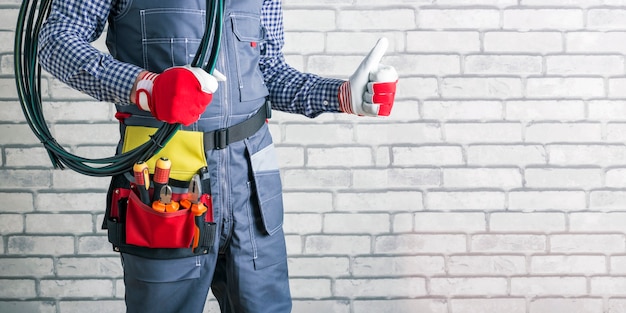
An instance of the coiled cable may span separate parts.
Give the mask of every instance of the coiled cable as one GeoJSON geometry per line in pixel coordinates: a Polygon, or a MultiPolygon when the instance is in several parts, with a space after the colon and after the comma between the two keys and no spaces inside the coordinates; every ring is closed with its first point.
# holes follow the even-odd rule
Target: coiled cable
{"type": "MultiPolygon", "coordinates": [[[[110,157],[92,159],[75,155],[69,152],[57,142],[50,132],[43,113],[41,93],[41,74],[42,70],[37,58],[38,36],[42,26],[49,15],[53,0],[23,0],[18,16],[14,46],[14,60],[16,85],[19,99],[24,116],[30,128],[46,149],[54,168],[68,168],[85,175],[100,177],[117,175],[132,170],[133,165],[139,161],[145,161],[158,152],[172,137],[180,128],[181,124],[173,124],[163,123],[149,141],[130,151],[110,157]]],[[[223,24],[223,0],[207,0],[206,11],[206,28],[200,45],[191,66],[204,68],[208,73],[213,73],[216,65],[223,24]]]]}

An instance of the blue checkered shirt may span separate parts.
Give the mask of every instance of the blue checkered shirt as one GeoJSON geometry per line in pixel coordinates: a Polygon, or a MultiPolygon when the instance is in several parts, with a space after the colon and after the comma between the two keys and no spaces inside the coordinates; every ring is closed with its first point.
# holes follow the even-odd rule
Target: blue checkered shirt
{"type": "MultiPolygon", "coordinates": [[[[130,0],[60,0],[54,2],[48,19],[39,36],[39,61],[43,68],[68,85],[99,100],[117,103],[129,103],[129,96],[136,77],[143,70],[134,65],[118,61],[109,54],[100,51],[89,44],[94,41],[102,34],[109,14],[123,11],[130,0]]],[[[284,33],[281,0],[264,0],[262,12],[262,22],[267,32],[267,38],[261,45],[261,60],[259,65],[270,93],[270,98],[274,109],[314,117],[324,112],[339,112],[338,90],[343,81],[337,79],[323,78],[313,74],[303,73],[294,69],[287,64],[282,53],[284,42],[284,33]]]]}

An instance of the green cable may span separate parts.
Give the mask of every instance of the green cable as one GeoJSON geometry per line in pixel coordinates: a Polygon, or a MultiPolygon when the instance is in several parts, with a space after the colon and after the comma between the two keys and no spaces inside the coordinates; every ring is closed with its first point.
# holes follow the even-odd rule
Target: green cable
{"type": "MultiPolygon", "coordinates": [[[[49,13],[52,6],[52,0],[43,0],[39,2],[35,0],[24,0],[19,10],[14,45],[14,60],[16,87],[22,111],[29,126],[35,135],[45,148],[54,167],[63,169],[67,167],[81,174],[100,177],[117,175],[130,171],[136,162],[149,159],[168,143],[175,133],[180,129],[181,125],[163,123],[149,141],[130,151],[110,157],[94,159],[77,156],[69,152],[56,141],[49,129],[43,114],[41,94],[41,74],[42,70],[37,61],[38,34],[49,13]]],[[[213,38],[213,44],[206,69],[209,73],[213,72],[216,63],[223,21],[223,0],[207,0],[207,11],[212,12],[207,17],[207,27],[197,54],[198,62],[194,59],[192,66],[202,67],[209,42],[213,38]],[[213,30],[212,38],[208,27],[213,30]]]]}

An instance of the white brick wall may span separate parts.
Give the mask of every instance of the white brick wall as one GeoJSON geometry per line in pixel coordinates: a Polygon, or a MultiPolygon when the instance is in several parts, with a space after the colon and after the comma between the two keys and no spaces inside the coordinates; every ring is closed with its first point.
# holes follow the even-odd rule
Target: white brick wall
{"type": "MultiPolygon", "coordinates": [[[[285,190],[285,226],[295,312],[378,313],[418,312],[423,313],[626,313],[626,0],[285,0],[286,58],[297,69],[340,78],[347,78],[380,35],[390,38],[390,48],[383,61],[396,67],[401,76],[395,108],[390,118],[376,119],[326,114],[314,120],[276,112],[270,124],[278,151],[285,190]]],[[[123,312],[124,288],[120,263],[100,227],[108,179],[83,176],[70,171],[52,170],[45,152],[24,121],[16,97],[12,53],[15,23],[21,0],[0,0],[0,155],[0,312],[93,313],[123,312]]],[[[50,78],[43,81],[46,117],[56,137],[77,154],[94,157],[111,155],[118,137],[113,107],[90,99],[50,78]]],[[[209,299],[205,312],[219,312],[215,300],[209,299]]]]}

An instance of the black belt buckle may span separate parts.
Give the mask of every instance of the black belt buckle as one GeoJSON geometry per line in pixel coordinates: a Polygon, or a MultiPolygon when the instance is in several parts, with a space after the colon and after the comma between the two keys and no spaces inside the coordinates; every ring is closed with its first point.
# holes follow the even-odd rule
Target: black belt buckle
{"type": "Polygon", "coordinates": [[[265,104],[266,116],[267,119],[270,119],[272,115],[272,108],[271,101],[267,100],[266,100],[265,104]]]}
{"type": "Polygon", "coordinates": [[[228,145],[228,129],[224,128],[215,131],[214,136],[215,150],[220,150],[226,148],[228,145]]]}

